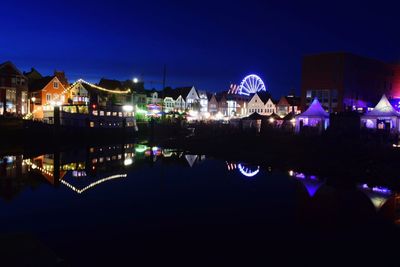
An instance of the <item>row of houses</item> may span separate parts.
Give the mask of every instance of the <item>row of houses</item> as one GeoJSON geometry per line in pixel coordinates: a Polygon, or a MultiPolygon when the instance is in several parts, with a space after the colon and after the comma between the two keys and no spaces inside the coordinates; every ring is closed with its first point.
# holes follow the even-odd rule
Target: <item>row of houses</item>
{"type": "Polygon", "coordinates": [[[147,115],[159,115],[172,112],[184,112],[196,114],[197,118],[207,118],[211,116],[224,117],[243,117],[253,113],[264,115],[276,114],[283,117],[292,112],[298,113],[300,109],[299,98],[291,94],[276,100],[272,99],[270,94],[264,92],[248,95],[242,95],[231,89],[217,93],[212,93],[197,89],[193,86],[174,88],[167,87],[163,90],[145,90],[143,82],[135,82],[131,80],[121,81],[103,78],[96,84],[84,82],[69,83],[65,73],[61,71],[56,71],[51,75],[44,76],[34,68],[27,72],[22,72],[10,61],[0,64],[0,115],[24,116],[31,113],[34,119],[44,119],[47,112],[53,111],[54,106],[64,106],[64,110],[73,111],[77,109],[72,106],[80,106],[77,111],[87,109],[89,113],[91,107],[102,107],[110,110],[112,106],[121,106],[129,104],[134,107],[133,111],[141,112],[147,115]]]}
{"type": "Polygon", "coordinates": [[[162,91],[153,90],[143,94],[140,98],[141,93],[133,92],[137,94],[134,102],[139,108],[146,109],[149,105],[158,106],[158,110],[167,113],[173,111],[196,111],[201,116],[205,114],[212,116],[220,115],[226,117],[242,117],[254,113],[258,113],[262,115],[267,115],[276,114],[283,117],[292,112],[296,114],[300,113],[300,99],[293,94],[281,97],[279,100],[273,100],[270,94],[264,92],[260,92],[247,96],[228,92],[210,93],[198,90],[194,86],[173,89],[169,87],[162,91]]]}

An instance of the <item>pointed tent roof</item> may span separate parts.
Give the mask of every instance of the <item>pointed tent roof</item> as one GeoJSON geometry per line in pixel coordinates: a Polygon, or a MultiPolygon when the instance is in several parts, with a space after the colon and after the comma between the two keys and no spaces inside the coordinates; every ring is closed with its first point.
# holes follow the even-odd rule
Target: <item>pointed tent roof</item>
{"type": "Polygon", "coordinates": [[[384,93],[381,99],[372,111],[366,113],[365,116],[393,116],[400,117],[400,115],[393,107],[390,103],[385,94],[384,93]]]}
{"type": "Polygon", "coordinates": [[[272,118],[276,120],[282,120],[282,118],[278,115],[275,113],[273,113],[271,114],[266,117],[271,118],[272,118]]]}
{"type": "Polygon", "coordinates": [[[260,114],[256,112],[253,113],[247,117],[243,118],[245,120],[262,120],[268,118],[268,116],[265,116],[260,114]]]}
{"type": "Polygon", "coordinates": [[[289,121],[295,118],[295,116],[294,112],[289,112],[284,118],[283,116],[283,120],[288,121],[289,121]]]}
{"type": "Polygon", "coordinates": [[[329,113],[324,110],[317,98],[315,98],[312,103],[307,110],[299,115],[299,117],[323,117],[327,118],[329,117],[329,113]]]}

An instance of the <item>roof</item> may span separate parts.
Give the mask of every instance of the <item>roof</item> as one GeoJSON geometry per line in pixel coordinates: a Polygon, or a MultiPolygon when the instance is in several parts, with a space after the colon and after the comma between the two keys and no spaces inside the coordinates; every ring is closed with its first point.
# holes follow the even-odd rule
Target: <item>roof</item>
{"type": "Polygon", "coordinates": [[[381,99],[372,111],[367,112],[364,116],[393,116],[400,117],[400,113],[399,113],[396,111],[395,110],[388,100],[385,94],[384,94],[381,99]]]}
{"type": "MultiPolygon", "coordinates": [[[[163,98],[168,97],[172,97],[175,101],[179,96],[180,94],[181,96],[181,88],[171,89],[173,88],[167,88],[162,91],[162,96],[163,98]]],[[[182,96],[182,97],[186,98],[183,96],[182,96]]]]}
{"type": "Polygon", "coordinates": [[[207,95],[208,101],[212,101],[210,100],[214,97],[217,102],[217,97],[215,93],[211,93],[207,92],[207,95]]]}
{"type": "Polygon", "coordinates": [[[285,97],[287,101],[290,105],[291,106],[300,106],[301,101],[300,97],[292,96],[287,96],[285,97]]]}
{"type": "Polygon", "coordinates": [[[266,117],[271,118],[272,118],[276,120],[282,120],[282,118],[278,115],[275,113],[273,113],[271,114],[266,117]]]}
{"type": "Polygon", "coordinates": [[[160,92],[155,89],[150,89],[152,90],[145,90],[145,93],[147,97],[151,97],[154,92],[157,92],[159,95],[160,92]]]}
{"type": "Polygon", "coordinates": [[[323,117],[327,118],[329,117],[329,113],[324,110],[321,105],[317,98],[316,97],[306,111],[297,116],[302,117],[323,117]]]}
{"type": "MultiPolygon", "coordinates": [[[[4,73],[7,75],[19,75],[23,76],[23,75],[19,69],[10,61],[7,61],[0,64],[0,70],[7,66],[11,67],[12,72],[10,73],[4,73]]],[[[0,72],[1,74],[1,70],[0,72]]]]}
{"type": "Polygon", "coordinates": [[[282,96],[277,104],[277,105],[282,106],[290,106],[290,105],[286,97],[284,96],[282,96]]]}
{"type": "Polygon", "coordinates": [[[197,90],[198,96],[201,98],[209,98],[207,96],[207,92],[203,90],[197,90]]]}
{"type": "Polygon", "coordinates": [[[47,76],[39,79],[31,80],[28,85],[28,90],[31,92],[39,91],[41,90],[56,77],[54,76],[47,76]]]}
{"type": "Polygon", "coordinates": [[[30,71],[29,72],[25,72],[23,73],[26,77],[31,78],[41,78],[43,77],[40,72],[39,72],[34,68],[32,67],[30,71]]]}
{"type": "Polygon", "coordinates": [[[113,90],[118,89],[123,89],[123,86],[121,81],[108,79],[102,78],[99,83],[98,85],[101,87],[102,87],[113,90]]]}
{"type": "Polygon", "coordinates": [[[176,99],[180,94],[185,100],[186,98],[193,87],[194,86],[189,86],[191,87],[181,87],[173,89],[176,90],[176,95],[177,93],[176,99]]]}
{"type": "Polygon", "coordinates": [[[76,86],[74,85],[80,84],[87,90],[94,90],[98,91],[103,92],[114,94],[127,94],[131,92],[130,89],[122,90],[112,90],[108,88],[101,87],[95,84],[93,84],[81,79],[79,79],[70,86],[76,86]]]}
{"type": "Polygon", "coordinates": [[[268,92],[264,91],[260,91],[262,92],[258,92],[256,93],[261,100],[264,104],[268,101],[268,98],[269,100],[271,96],[268,92]]]}
{"type": "Polygon", "coordinates": [[[295,116],[294,112],[289,112],[284,118],[283,116],[283,120],[289,121],[295,118],[295,116]]]}
{"type": "Polygon", "coordinates": [[[243,118],[245,120],[260,120],[268,118],[268,116],[265,116],[260,114],[256,112],[253,113],[247,117],[243,118]]]}
{"type": "Polygon", "coordinates": [[[220,92],[216,94],[216,98],[218,102],[220,102],[224,97],[226,101],[226,92],[220,92]]]}

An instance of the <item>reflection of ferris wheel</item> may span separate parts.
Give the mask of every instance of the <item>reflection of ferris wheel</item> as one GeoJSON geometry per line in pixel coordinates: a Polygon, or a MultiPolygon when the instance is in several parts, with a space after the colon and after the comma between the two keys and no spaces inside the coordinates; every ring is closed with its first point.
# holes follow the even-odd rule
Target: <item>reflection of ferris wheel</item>
{"type": "Polygon", "coordinates": [[[247,76],[242,80],[242,81],[239,87],[239,90],[240,94],[247,95],[248,95],[259,92],[260,91],[266,91],[266,88],[264,83],[260,77],[256,75],[252,74],[247,76]]]}
{"type": "Polygon", "coordinates": [[[252,169],[243,165],[244,164],[238,164],[238,168],[239,170],[244,176],[248,177],[252,177],[258,174],[260,170],[260,167],[258,166],[254,169],[252,169]]]}

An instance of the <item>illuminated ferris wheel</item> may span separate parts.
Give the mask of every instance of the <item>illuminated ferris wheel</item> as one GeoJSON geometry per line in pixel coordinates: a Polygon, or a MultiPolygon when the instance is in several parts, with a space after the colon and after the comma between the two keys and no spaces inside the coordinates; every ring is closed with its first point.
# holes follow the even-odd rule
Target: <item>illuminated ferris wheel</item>
{"type": "Polygon", "coordinates": [[[253,94],[262,91],[266,91],[266,88],[264,83],[260,77],[256,75],[252,74],[247,76],[246,76],[242,81],[239,87],[239,90],[240,94],[247,95],[253,94]]]}

